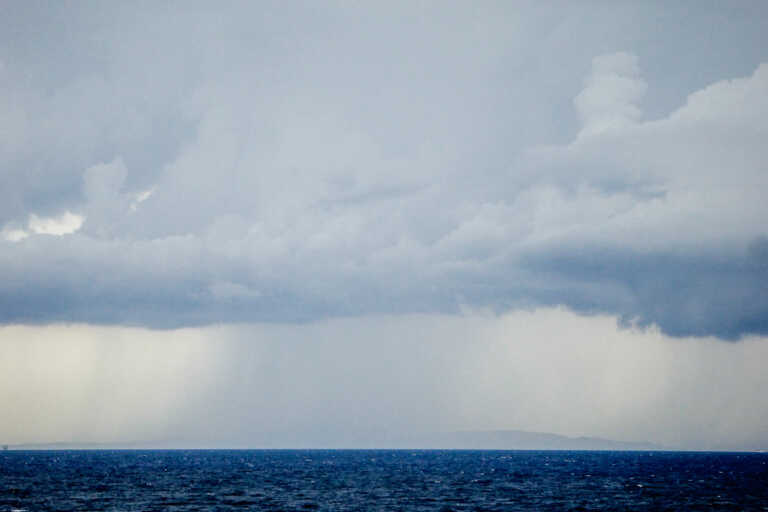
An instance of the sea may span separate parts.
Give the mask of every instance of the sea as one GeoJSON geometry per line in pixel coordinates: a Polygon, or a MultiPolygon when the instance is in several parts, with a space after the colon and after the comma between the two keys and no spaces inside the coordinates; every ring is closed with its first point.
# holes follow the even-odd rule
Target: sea
{"type": "Polygon", "coordinates": [[[768,453],[685,452],[386,450],[153,450],[15,451],[0,452],[0,511],[232,511],[239,510],[302,511],[498,511],[531,510],[768,510],[768,453]]]}

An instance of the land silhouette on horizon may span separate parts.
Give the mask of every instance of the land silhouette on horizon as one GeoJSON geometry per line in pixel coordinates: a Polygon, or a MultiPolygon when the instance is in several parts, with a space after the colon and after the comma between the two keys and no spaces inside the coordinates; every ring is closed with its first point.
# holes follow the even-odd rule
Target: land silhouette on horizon
{"type": "Polygon", "coordinates": [[[572,437],[549,433],[517,430],[469,430],[405,435],[356,435],[309,440],[300,435],[289,433],[276,433],[262,434],[249,441],[238,440],[209,442],[197,440],[175,440],[102,443],[74,442],[30,443],[7,445],[12,450],[153,449],[446,449],[469,450],[667,450],[671,448],[649,442],[626,442],[594,437],[572,437]]]}

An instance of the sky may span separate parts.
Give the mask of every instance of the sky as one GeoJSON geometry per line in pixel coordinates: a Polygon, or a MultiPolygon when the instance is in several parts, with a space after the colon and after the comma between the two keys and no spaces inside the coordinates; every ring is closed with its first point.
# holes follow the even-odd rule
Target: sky
{"type": "Polygon", "coordinates": [[[0,406],[0,440],[10,443],[159,441],[247,446],[274,432],[290,433],[303,445],[337,444],[375,434],[458,430],[519,429],[658,443],[694,449],[768,447],[768,378],[762,372],[768,353],[768,146],[768,36],[763,28],[768,9],[763,1],[580,2],[137,2],[17,2],[0,6],[0,406]]]}

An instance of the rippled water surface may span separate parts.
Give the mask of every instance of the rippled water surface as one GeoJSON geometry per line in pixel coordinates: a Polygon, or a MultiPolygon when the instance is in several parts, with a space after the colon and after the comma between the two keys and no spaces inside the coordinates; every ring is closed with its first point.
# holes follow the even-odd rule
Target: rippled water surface
{"type": "Polygon", "coordinates": [[[494,451],[222,451],[0,451],[0,511],[75,510],[168,511],[193,510],[519,510],[768,510],[768,454],[726,453],[494,451]]]}

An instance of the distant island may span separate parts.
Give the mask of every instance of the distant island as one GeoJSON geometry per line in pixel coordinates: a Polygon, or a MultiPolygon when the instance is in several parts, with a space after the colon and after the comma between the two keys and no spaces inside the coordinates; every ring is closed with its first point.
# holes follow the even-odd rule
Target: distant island
{"type": "Polygon", "coordinates": [[[261,434],[251,441],[215,442],[193,441],[166,441],[111,443],[83,443],[61,442],[10,445],[11,450],[64,450],[145,449],[195,449],[199,448],[222,449],[372,449],[450,449],[473,450],[664,450],[669,448],[649,442],[625,442],[593,437],[571,437],[548,433],[513,430],[495,430],[491,431],[462,431],[404,435],[344,436],[308,441],[306,436],[282,433],[261,434]]]}
{"type": "Polygon", "coordinates": [[[571,437],[548,433],[513,430],[497,430],[493,431],[464,431],[439,433],[414,439],[410,442],[416,446],[428,448],[469,449],[536,450],[664,450],[663,446],[648,442],[630,442],[618,441],[594,437],[571,437]]]}

